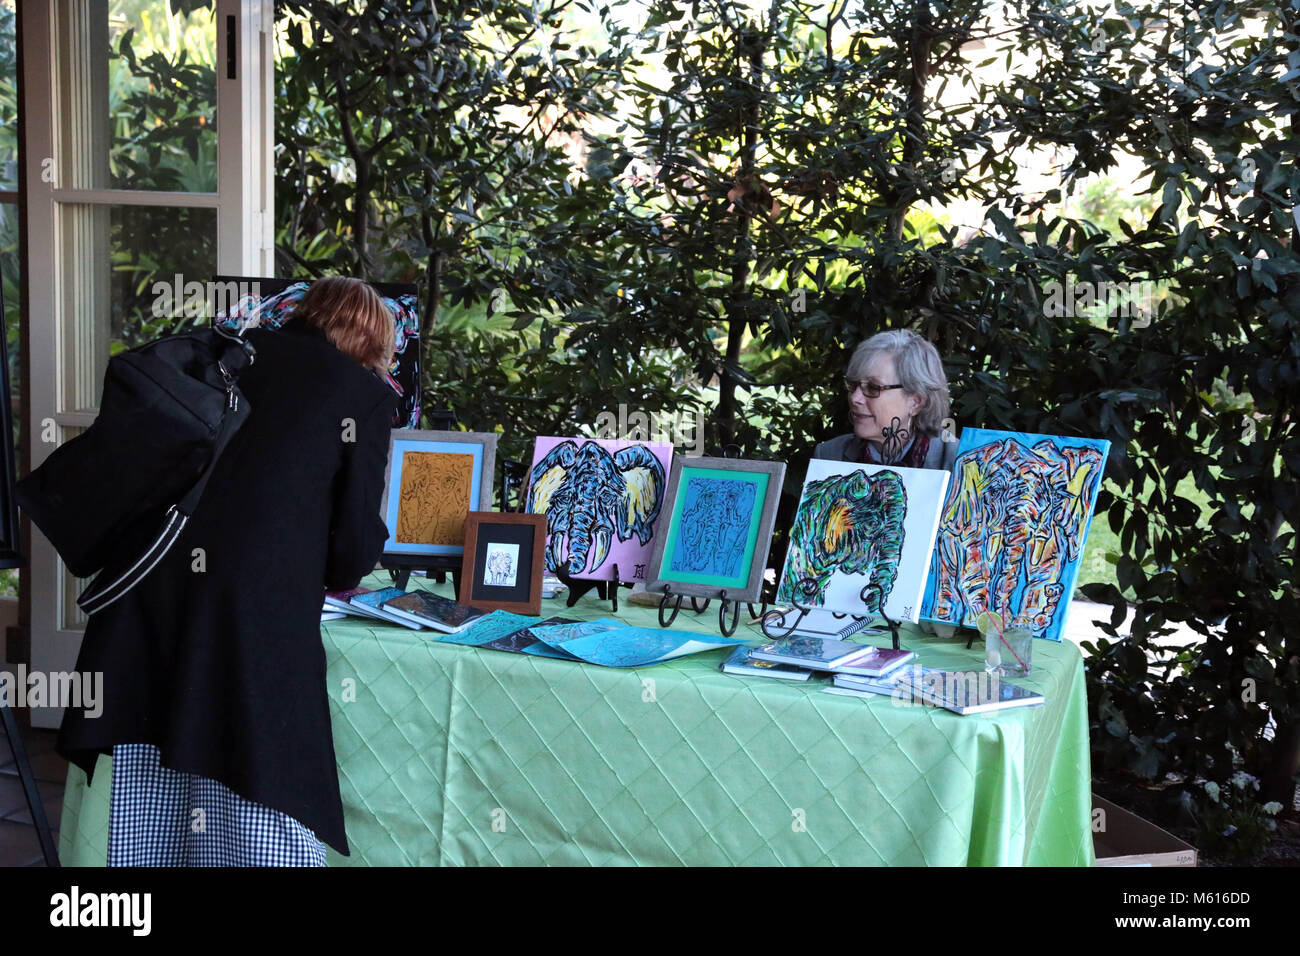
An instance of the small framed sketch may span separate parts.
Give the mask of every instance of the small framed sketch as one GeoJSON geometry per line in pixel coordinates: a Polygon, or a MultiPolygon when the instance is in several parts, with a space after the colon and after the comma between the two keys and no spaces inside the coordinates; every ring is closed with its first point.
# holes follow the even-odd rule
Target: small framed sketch
{"type": "Polygon", "coordinates": [[[668,519],[665,531],[656,536],[647,590],[717,598],[724,589],[729,600],[755,602],[759,601],[770,543],[786,467],[782,462],[678,456],[674,459],[666,495],[668,519]]]}
{"type": "Polygon", "coordinates": [[[465,522],[468,513],[491,508],[497,434],[400,429],[392,431],[381,513],[388,530],[383,556],[409,559],[433,557],[459,557],[464,554],[465,522]]]}
{"type": "Polygon", "coordinates": [[[460,586],[459,603],[487,610],[501,609],[519,614],[537,615],[540,610],[546,536],[546,516],[517,513],[471,512],[465,520],[465,555],[460,586]]]}

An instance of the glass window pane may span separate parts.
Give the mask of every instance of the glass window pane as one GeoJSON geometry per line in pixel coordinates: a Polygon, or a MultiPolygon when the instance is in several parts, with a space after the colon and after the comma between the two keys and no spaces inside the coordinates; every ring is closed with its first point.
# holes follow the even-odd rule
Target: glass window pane
{"type": "Polygon", "coordinates": [[[60,0],[58,21],[64,61],[58,75],[63,106],[64,150],[59,159],[61,186],[80,189],[110,188],[196,192],[217,191],[216,72],[217,41],[214,0],[60,0]]]}
{"type": "MultiPolygon", "coordinates": [[[[14,462],[22,462],[19,430],[25,407],[21,379],[19,375],[21,346],[19,284],[20,272],[19,244],[20,212],[16,204],[0,203],[0,289],[3,299],[3,314],[7,351],[12,422],[11,438],[14,462]]],[[[18,596],[19,571],[15,570],[0,571],[0,596],[18,596]]]]}
{"type": "Polygon", "coordinates": [[[19,375],[20,339],[20,270],[19,245],[20,211],[16,204],[2,203],[0,207],[0,292],[3,298],[3,313],[7,350],[11,404],[14,421],[14,443],[17,450],[17,429],[24,405],[21,399],[22,385],[19,375]]]}
{"type": "Polygon", "coordinates": [[[15,14],[14,0],[0,0],[0,190],[17,190],[17,118],[18,114],[17,93],[15,14]]]}
{"type": "Polygon", "coordinates": [[[186,308],[196,287],[204,290],[216,271],[217,209],[209,208],[150,207],[119,205],[63,204],[60,208],[63,248],[69,252],[69,260],[95,264],[93,268],[63,270],[60,301],[61,357],[66,374],[61,401],[61,411],[87,410],[97,407],[104,372],[109,356],[179,330],[207,325],[207,318],[186,308]]]}
{"type": "Polygon", "coordinates": [[[176,3],[172,0],[112,0],[108,3],[110,154],[110,175],[113,188],[215,192],[217,187],[216,164],[216,36],[214,3],[176,3]],[[186,16],[172,12],[172,6],[192,9],[186,16]]]}
{"type": "Polygon", "coordinates": [[[217,209],[114,206],[110,216],[110,354],[135,347],[167,334],[208,324],[205,316],[186,314],[187,301],[194,299],[184,287],[208,283],[216,273],[217,209]],[[178,302],[174,291],[178,288],[182,291],[178,302]]]}

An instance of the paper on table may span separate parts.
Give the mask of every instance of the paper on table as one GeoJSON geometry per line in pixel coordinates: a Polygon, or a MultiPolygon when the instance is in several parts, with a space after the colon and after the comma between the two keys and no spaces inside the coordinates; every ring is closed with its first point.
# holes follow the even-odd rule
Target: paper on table
{"type": "Polygon", "coordinates": [[[707,636],[669,629],[634,627],[619,624],[608,619],[576,625],[534,628],[532,632],[543,642],[589,663],[614,667],[637,667],[663,662],[698,652],[745,643],[744,639],[707,636]]]}
{"type": "Polygon", "coordinates": [[[541,618],[516,614],[502,610],[496,610],[480,619],[460,632],[454,633],[432,633],[428,636],[435,641],[473,646],[479,646],[541,621],[541,618]]]}
{"type": "MultiPolygon", "coordinates": [[[[532,634],[530,625],[490,641],[479,646],[487,649],[498,650],[513,653],[520,653],[571,660],[575,658],[551,647],[532,634]]],[[[549,626],[578,623],[575,619],[556,616],[541,621],[539,626],[549,626]]]]}

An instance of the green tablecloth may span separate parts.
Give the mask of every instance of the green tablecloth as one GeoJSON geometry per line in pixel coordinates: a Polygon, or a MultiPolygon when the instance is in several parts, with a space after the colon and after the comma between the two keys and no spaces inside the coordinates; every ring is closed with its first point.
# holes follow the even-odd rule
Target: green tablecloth
{"type": "MultiPolygon", "coordinates": [[[[348,618],[323,625],[333,726],[351,858],[329,852],[330,865],[537,864],[713,864],[1090,865],[1094,862],[1090,828],[1090,775],[1082,656],[1072,644],[1035,641],[1032,677],[1020,682],[1046,693],[1045,706],[966,718],[931,707],[895,705],[888,697],[852,698],[825,693],[823,684],[728,676],[717,669],[726,652],[715,651],[647,668],[622,670],[436,642],[425,633],[348,618]]],[[[111,761],[101,756],[92,788],[77,768],[70,768],[60,835],[61,855],[66,865],[102,865],[105,858],[111,761]]],[[[903,639],[926,666],[968,669],[982,665],[979,649],[907,628],[903,639]]],[[[589,594],[567,611],[559,599],[544,601],[543,612],[587,619],[607,615],[607,606],[589,594]]],[[[674,627],[716,634],[716,603],[700,617],[684,609],[674,627]]],[[[636,624],[652,624],[655,611],[620,603],[620,617],[636,624]]],[[[737,636],[760,637],[743,626],[737,636]]],[[[364,583],[384,586],[376,574],[364,583]]]]}

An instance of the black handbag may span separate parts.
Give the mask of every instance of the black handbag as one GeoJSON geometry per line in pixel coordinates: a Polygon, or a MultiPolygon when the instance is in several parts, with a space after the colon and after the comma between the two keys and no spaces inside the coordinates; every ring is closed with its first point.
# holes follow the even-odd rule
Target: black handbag
{"type": "Polygon", "coordinates": [[[222,452],[246,419],[250,408],[237,386],[238,377],[255,358],[253,346],[241,337],[215,328],[169,336],[112,357],[108,363],[99,413],[87,430],[60,446],[14,489],[18,504],[48,538],[70,571],[80,577],[97,576],[76,601],[90,615],[110,605],[143,579],[177,539],[195,508],[222,452]]]}

